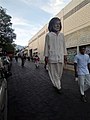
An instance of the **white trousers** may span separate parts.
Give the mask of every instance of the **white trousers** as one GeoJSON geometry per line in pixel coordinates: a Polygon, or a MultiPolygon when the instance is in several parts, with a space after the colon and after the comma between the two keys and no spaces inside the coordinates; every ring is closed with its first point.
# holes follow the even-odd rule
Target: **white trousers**
{"type": "Polygon", "coordinates": [[[86,74],[88,75],[84,75],[78,76],[79,82],[78,80],[80,87],[80,91],[82,95],[84,95],[84,91],[86,91],[89,87],[90,89],[90,74],[86,74]]]}
{"type": "Polygon", "coordinates": [[[60,81],[62,76],[63,70],[63,64],[61,63],[49,63],[48,66],[48,72],[51,80],[54,86],[58,88],[59,89],[61,89],[61,81],[60,81]]]}

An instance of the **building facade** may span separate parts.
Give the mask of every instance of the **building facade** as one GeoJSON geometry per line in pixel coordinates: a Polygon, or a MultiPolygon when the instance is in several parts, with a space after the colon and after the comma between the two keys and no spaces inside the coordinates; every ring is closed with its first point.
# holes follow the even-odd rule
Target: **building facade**
{"type": "MultiPolygon", "coordinates": [[[[84,45],[86,45],[86,52],[89,53],[90,53],[90,13],[89,15],[90,7],[90,0],[72,0],[68,5],[59,12],[56,16],[57,16],[61,19],[62,25],[62,31],[60,32],[63,32],[65,37],[66,46],[68,55],[68,63],[71,64],[73,63],[73,59],[75,54],[79,51],[79,46],[84,45]]],[[[30,41],[29,40],[28,47],[28,54],[31,58],[33,55],[33,54],[38,53],[42,62],[43,62],[44,58],[43,54],[44,50],[45,36],[48,31],[48,24],[46,24],[35,36],[34,35],[30,41]]]]}

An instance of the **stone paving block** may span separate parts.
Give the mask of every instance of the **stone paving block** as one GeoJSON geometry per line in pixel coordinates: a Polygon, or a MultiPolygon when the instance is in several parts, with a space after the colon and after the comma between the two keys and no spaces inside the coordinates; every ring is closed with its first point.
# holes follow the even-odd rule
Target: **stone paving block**
{"type": "Polygon", "coordinates": [[[36,69],[34,63],[32,62],[26,61],[25,65],[22,69],[20,62],[20,60],[17,64],[13,59],[12,71],[12,75],[8,80],[8,120],[90,120],[90,90],[88,90],[86,94],[87,94],[88,98],[88,103],[82,103],[80,100],[80,95],[79,91],[78,84],[74,79],[74,72],[69,70],[64,70],[62,78],[62,82],[63,94],[61,95],[56,92],[53,87],[47,72],[45,71],[43,63],[42,65],[41,63],[38,69],[36,69]]]}

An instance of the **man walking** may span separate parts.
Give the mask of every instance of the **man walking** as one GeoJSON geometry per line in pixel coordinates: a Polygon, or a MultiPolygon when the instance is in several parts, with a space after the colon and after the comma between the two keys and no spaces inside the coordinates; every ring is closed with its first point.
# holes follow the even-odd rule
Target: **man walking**
{"type": "Polygon", "coordinates": [[[79,82],[81,97],[81,101],[86,102],[87,102],[86,96],[84,91],[86,91],[90,86],[90,75],[89,71],[90,63],[90,59],[88,54],[85,54],[86,47],[84,46],[80,46],[79,51],[81,52],[75,56],[74,62],[75,76],[76,78],[77,76],[79,81],[77,82],[79,82]]]}

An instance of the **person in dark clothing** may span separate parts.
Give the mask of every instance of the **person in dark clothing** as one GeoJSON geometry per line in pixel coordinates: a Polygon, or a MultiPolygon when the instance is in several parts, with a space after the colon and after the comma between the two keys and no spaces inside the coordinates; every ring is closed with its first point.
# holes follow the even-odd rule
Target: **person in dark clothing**
{"type": "Polygon", "coordinates": [[[26,60],[26,55],[24,53],[21,57],[21,62],[22,60],[21,65],[23,68],[26,60]]]}

